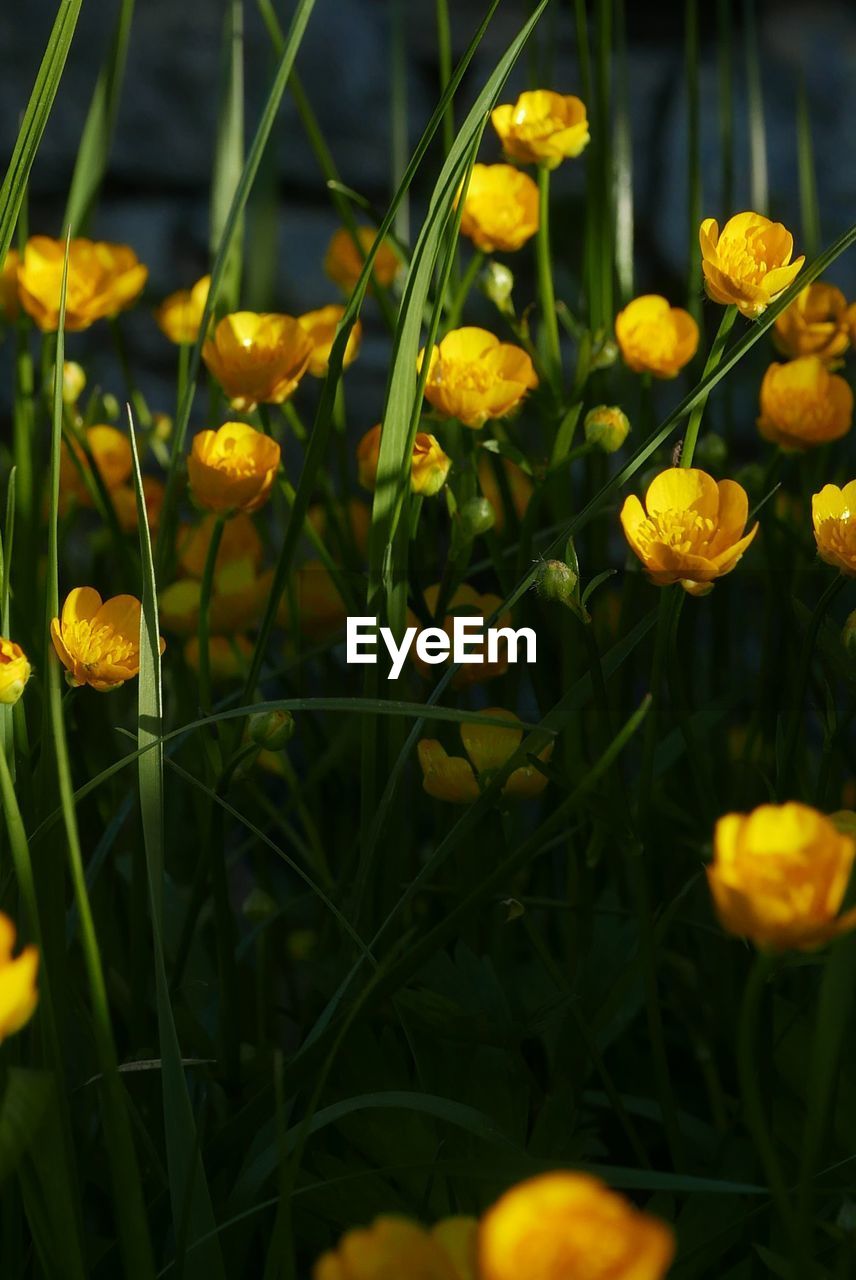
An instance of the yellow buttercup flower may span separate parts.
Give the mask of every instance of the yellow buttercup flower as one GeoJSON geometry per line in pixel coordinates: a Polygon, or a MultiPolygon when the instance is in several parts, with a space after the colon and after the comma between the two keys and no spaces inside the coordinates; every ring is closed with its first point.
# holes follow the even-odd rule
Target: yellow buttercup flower
{"type": "Polygon", "coordinates": [[[0,1042],[21,1029],[31,1018],[38,1004],[37,976],[39,964],[38,950],[33,946],[26,946],[17,957],[13,958],[16,935],[15,926],[8,917],[0,912],[0,1042]]]}
{"type": "MultiPolygon", "coordinates": [[[[129,438],[123,432],[107,424],[99,424],[86,429],[85,438],[95,466],[107,490],[113,492],[128,481],[133,467],[133,458],[129,438]]],[[[63,510],[71,498],[75,499],[82,505],[93,505],[80,468],[86,473],[90,465],[82,446],[77,440],[71,440],[70,445],[64,438],[60,456],[60,491],[63,510]],[[72,452],[79,462],[73,461],[72,452]]]]}
{"type": "Polygon", "coordinates": [[[518,251],[537,231],[539,224],[539,197],[537,185],[529,176],[513,166],[504,164],[489,165],[477,164],[473,167],[462,213],[460,228],[461,233],[471,239],[477,249],[485,253],[518,251]]]}
{"type": "Polygon", "coordinates": [[[703,221],[700,228],[702,265],[707,293],[713,301],[723,304],[735,304],[743,315],[751,319],[757,318],[795,279],[805,260],[803,255],[792,262],[793,236],[784,226],[754,212],[744,212],[731,217],[720,232],[716,220],[710,218],[703,221]]]}
{"type": "Polygon", "coordinates": [[[663,296],[652,294],[637,297],[618,313],[615,322],[615,333],[624,362],[636,373],[649,373],[658,378],[673,378],[695,355],[699,340],[699,331],[696,322],[688,312],[678,307],[672,307],[663,296]]]}
{"type": "Polygon", "coordinates": [[[30,677],[31,669],[28,659],[18,644],[4,637],[0,637],[0,704],[13,705],[18,702],[30,677]]]}
{"type": "MultiPolygon", "coordinates": [[[[439,492],[445,483],[451,464],[451,459],[447,456],[434,436],[424,432],[418,432],[415,437],[412,452],[411,475],[411,489],[413,493],[432,496],[439,492]]],[[[381,427],[380,423],[364,434],[357,447],[358,482],[365,488],[371,491],[375,490],[380,447],[381,427]]]]}
{"type": "Polygon", "coordinates": [[[719,921],[728,932],[751,939],[757,946],[776,950],[813,948],[856,926],[856,908],[839,915],[856,853],[856,838],[839,830],[829,818],[803,803],[790,802],[782,805],[763,804],[748,815],[731,813],[718,820],[714,834],[714,861],[707,869],[708,882],[719,921]]]}
{"type": "MultiPolygon", "coordinates": [[[[352,292],[362,272],[365,258],[372,246],[376,237],[375,229],[367,226],[357,228],[357,238],[363,253],[359,252],[348,229],[343,227],[338,229],[331,238],[324,259],[324,269],[329,278],[348,294],[352,292]]],[[[384,239],[374,260],[372,274],[381,286],[387,287],[393,283],[400,269],[400,261],[390,243],[384,239]]]]}
{"type": "MultiPolygon", "coordinates": [[[[86,330],[97,320],[114,316],[134,303],[146,283],[148,272],[129,246],[77,238],[70,241],[69,250],[65,326],[68,331],[86,330]]],[[[65,241],[36,235],[28,240],[18,271],[18,292],[21,305],[43,332],[53,332],[58,328],[65,241]]]]}
{"type": "MultiPolygon", "coordinates": [[[[130,486],[123,485],[111,491],[111,497],[120,527],[125,533],[132,534],[138,530],[136,491],[130,486]]],[[[157,532],[161,512],[165,496],[165,485],[155,477],[146,475],[141,478],[148,526],[152,533],[157,532]]]]}
{"type": "MultiPolygon", "coordinates": [[[[332,347],[338,326],[344,314],[345,308],[339,304],[332,304],[304,314],[298,317],[299,323],[312,341],[312,351],[308,368],[309,375],[321,379],[326,375],[332,347]]],[[[362,326],[358,319],[351,330],[346,345],[342,368],[347,368],[356,358],[359,352],[362,334],[362,326]]]]}
{"type": "MultiPolygon", "coordinates": [[[[449,756],[439,741],[428,739],[421,740],[418,745],[418,756],[423,775],[423,788],[430,796],[449,803],[468,804],[476,800],[498,770],[502,768],[518,748],[523,738],[523,732],[519,727],[500,728],[494,725],[463,722],[460,726],[460,733],[467,757],[449,756]]],[[[539,795],[547,785],[547,777],[530,763],[514,769],[502,786],[502,793],[509,798],[526,799],[539,795]]],[[[489,708],[480,713],[487,717],[504,719],[517,726],[517,716],[501,708],[489,708]]],[[[552,743],[539,753],[539,760],[548,761],[552,754],[552,743]]]]}
{"type": "Polygon", "coordinates": [[[852,424],[854,399],[852,390],[844,377],[830,373],[818,355],[807,355],[784,364],[773,363],[767,369],[760,389],[760,415],[756,423],[762,436],[784,448],[800,450],[834,441],[846,435],[852,424]]]}
{"type": "MultiPolygon", "coordinates": [[[[496,474],[492,459],[488,456],[486,451],[481,451],[477,469],[479,486],[483,495],[490,503],[495,515],[494,529],[500,535],[505,529],[506,514],[502,488],[496,474]]],[[[512,505],[518,519],[522,519],[532,497],[533,483],[530,477],[517,464],[502,456],[500,463],[512,505]]]]}
{"type": "MultiPolygon", "coordinates": [[[[231,562],[247,560],[255,570],[261,563],[263,551],[261,539],[250,516],[240,513],[227,522],[223,529],[215,562],[215,572],[231,562]]],[[[177,541],[177,551],[180,567],[190,576],[202,580],[209,547],[217,518],[213,514],[205,517],[194,526],[180,530],[177,541]]]]}
{"type": "Polygon", "coordinates": [[[847,304],[844,294],[835,286],[822,282],[815,282],[803,288],[794,301],[775,321],[773,336],[777,349],[790,359],[814,354],[826,363],[837,360],[846,350],[851,342],[847,316],[847,304]]]}
{"type": "MultiPolygon", "coordinates": [[[[61,618],[53,618],[51,625],[51,636],[55,650],[67,673],[67,682],[73,686],[88,685],[99,691],[110,691],[139,674],[141,603],[131,595],[120,595],[104,601],[96,590],[90,587],[79,587],[69,592],[62,609],[61,618]]],[[[166,643],[160,638],[160,648],[162,653],[166,643]]]]}
{"type": "Polygon", "coordinates": [[[211,280],[210,275],[206,275],[196,282],[191,289],[175,291],[167,297],[155,311],[155,319],[163,334],[175,345],[188,345],[196,342],[209,292],[211,280]]]}
{"type": "Polygon", "coordinates": [[[512,1188],[484,1215],[478,1232],[478,1274],[481,1280],[593,1280],[664,1280],[675,1250],[674,1234],[667,1224],[635,1207],[630,1201],[595,1178],[581,1173],[555,1172],[535,1177],[512,1188]]]}
{"type": "Polygon", "coordinates": [[[215,431],[206,429],[194,437],[187,464],[190,488],[194,502],[200,507],[219,514],[228,514],[240,511],[248,513],[258,510],[268,498],[280,463],[280,447],[276,441],[243,422],[228,422],[215,431]]]}
{"type": "Polygon", "coordinates": [[[846,310],[843,317],[848,329],[851,345],[856,346],[856,302],[849,304],[846,310]]]}
{"type": "Polygon", "coordinates": [[[0,312],[6,320],[13,321],[19,316],[20,309],[18,295],[18,277],[19,255],[18,250],[10,248],[7,252],[0,275],[0,312]]]}
{"type": "Polygon", "coordinates": [[[335,1250],[323,1254],[313,1269],[313,1280],[400,1280],[468,1280],[474,1275],[476,1226],[472,1219],[459,1218],[440,1223],[431,1232],[412,1220],[400,1217],[385,1216],[377,1218],[371,1226],[346,1232],[335,1250]]]}
{"type": "Polygon", "coordinates": [[[812,516],[815,536],[818,552],[822,559],[850,577],[856,574],[856,480],[852,480],[842,488],[828,484],[812,497],[812,516]]]}
{"type": "Polygon", "coordinates": [[[757,533],[758,523],[744,535],[748,512],[748,497],[742,486],[731,480],[716,481],[703,471],[691,468],[669,468],[654,478],[646,493],[644,507],[635,495],[628,496],[621,510],[621,523],[628,542],[645,567],[652,582],[661,587],[678,581],[689,594],[702,595],[710,591],[715,580],[733,569],[757,533]]]}
{"type": "MultiPolygon", "coordinates": [[[[425,393],[427,400],[444,417],[455,418],[470,428],[481,428],[487,420],[505,417],[521,404],[528,391],[538,386],[538,379],[529,355],[520,347],[503,343],[492,333],[478,327],[464,327],[450,332],[431,351],[425,393]]],[[[425,348],[418,355],[417,371],[421,371],[425,353],[425,348]]]]}
{"type": "Polygon", "coordinates": [[[562,95],[546,89],[523,92],[514,104],[500,105],[491,112],[491,120],[508,158],[523,163],[534,163],[553,169],[565,159],[579,156],[590,140],[590,135],[585,104],[574,95],[562,95]]]}
{"type": "Polygon", "coordinates": [[[312,340],[296,318],[286,315],[243,311],[224,316],[202,347],[203,360],[234,408],[249,413],[258,403],[281,404],[292,395],[309,365],[313,350],[312,340]]]}
{"type": "MultiPolygon", "coordinates": [[[[454,630],[455,615],[479,617],[486,621],[503,605],[500,597],[492,593],[480,594],[471,585],[464,583],[459,586],[448,603],[445,617],[432,624],[444,630],[449,637],[451,652],[454,630]]],[[[462,664],[452,680],[452,686],[456,688],[484,682],[504,674],[508,667],[508,652],[505,642],[498,644],[495,661],[488,661],[487,644],[476,639],[468,641],[469,652],[481,656],[484,661],[462,664]]],[[[432,617],[436,615],[440,592],[440,584],[433,584],[424,591],[424,601],[432,617]]],[[[420,659],[414,645],[410,651],[415,667],[425,677],[430,677],[438,666],[427,664],[420,659]]],[[[492,625],[498,629],[510,626],[510,615],[504,612],[492,625]]],[[[421,627],[423,623],[409,610],[407,625],[421,627]]]]}
{"type": "MultiPolygon", "coordinates": [[[[271,570],[259,574],[249,558],[230,561],[215,569],[208,613],[209,633],[218,636],[233,636],[254,626],[259,620],[270,593],[273,575],[271,570]]],[[[183,578],[174,582],[162,591],[159,598],[159,613],[161,622],[166,630],[182,635],[193,635],[198,629],[201,594],[201,582],[195,578],[183,578]]]]}

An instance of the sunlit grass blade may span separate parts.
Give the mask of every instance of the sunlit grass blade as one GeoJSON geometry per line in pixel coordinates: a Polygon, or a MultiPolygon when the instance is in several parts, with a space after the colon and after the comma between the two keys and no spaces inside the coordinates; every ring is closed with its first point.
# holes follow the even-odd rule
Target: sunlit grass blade
{"type": "Polygon", "coordinates": [[[732,12],[732,0],[718,0],[717,7],[718,110],[720,150],[720,206],[724,216],[730,216],[734,203],[734,85],[733,66],[734,54],[732,12]]]}
{"type": "MultiPolygon", "coordinates": [[[[391,195],[400,187],[407,166],[409,145],[409,124],[407,78],[407,50],[404,0],[390,0],[390,69],[391,195]]],[[[394,225],[394,231],[397,238],[404,243],[408,242],[410,234],[410,222],[409,199],[406,193],[398,208],[394,225]]]]}
{"type": "Polygon", "coordinates": [[[744,0],[744,47],[747,94],[750,162],[750,195],[752,210],[767,215],[769,201],[768,168],[762,80],[757,31],[756,7],[755,0],[744,0]]]}
{"type": "Polygon", "coordinates": [[[817,188],[816,169],[812,137],[810,109],[804,76],[800,75],[797,96],[797,150],[803,247],[808,256],[813,257],[819,252],[821,243],[820,209],[817,188]]]}
{"type": "Polygon", "coordinates": [[[630,89],[626,28],[626,0],[615,0],[616,52],[616,79],[614,145],[615,263],[621,305],[630,301],[634,291],[634,220],[632,139],[630,89]]]}
{"type": "MultiPolygon", "coordinates": [[[[243,0],[229,0],[224,27],[223,85],[216,141],[211,190],[210,233],[210,255],[214,261],[225,233],[227,222],[244,166],[244,57],[243,0]]],[[[218,299],[220,307],[227,312],[236,310],[239,305],[243,262],[244,217],[243,212],[236,221],[229,253],[225,261],[218,299]]]]}
{"type": "Polygon", "coordinates": [[[701,256],[699,230],[702,214],[701,138],[699,68],[700,64],[698,0],[686,0],[685,13],[685,73],[687,104],[687,187],[688,309],[698,322],[701,315],[702,289],[701,256]]]}

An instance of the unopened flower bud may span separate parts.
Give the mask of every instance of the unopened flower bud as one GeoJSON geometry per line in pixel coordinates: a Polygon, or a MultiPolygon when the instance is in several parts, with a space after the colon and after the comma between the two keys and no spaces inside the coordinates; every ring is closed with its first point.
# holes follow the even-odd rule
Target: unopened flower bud
{"type": "Polygon", "coordinates": [[[473,497],[464,502],[460,509],[461,528],[465,537],[470,540],[490,530],[495,522],[495,511],[491,503],[485,497],[473,497]]]}
{"type": "Polygon", "coordinates": [[[103,394],[102,399],[102,404],[104,417],[110,421],[114,421],[119,418],[121,410],[119,402],[116,396],[108,392],[103,394]]]}
{"type": "Polygon", "coordinates": [[[765,478],[765,469],[758,464],[751,463],[747,465],[740,470],[735,478],[751,496],[760,496],[765,478]]]}
{"type": "Polygon", "coordinates": [[[484,269],[480,277],[480,287],[487,298],[504,314],[513,314],[514,309],[511,297],[514,285],[514,276],[508,267],[495,261],[490,261],[484,269]]]}
{"type": "Polygon", "coordinates": [[[567,604],[575,601],[578,582],[578,575],[564,562],[556,559],[545,561],[541,567],[537,581],[537,589],[542,598],[567,604]]]}
{"type": "Polygon", "coordinates": [[[620,449],[630,432],[630,422],[626,415],[619,407],[602,405],[589,411],[584,420],[584,431],[586,442],[608,453],[613,453],[620,449]]]}
{"type": "Polygon", "coordinates": [[[155,438],[165,442],[169,440],[172,434],[173,428],[173,420],[171,416],[165,413],[154,413],[152,420],[152,428],[155,438]]]}
{"type": "Polygon", "coordinates": [[[266,712],[260,712],[250,717],[248,730],[251,741],[265,750],[274,751],[283,749],[294,735],[295,723],[292,714],[286,710],[274,710],[266,712]]]}
{"type": "Polygon", "coordinates": [[[694,464],[704,469],[721,467],[725,463],[728,453],[727,444],[722,437],[714,433],[708,433],[700,438],[695,451],[694,464]]]}
{"type": "Polygon", "coordinates": [[[62,397],[65,404],[70,405],[76,404],[86,385],[86,376],[82,367],[75,362],[67,361],[63,363],[63,374],[62,397]]]}
{"type": "Polygon", "coordinates": [[[242,905],[242,914],[250,923],[260,924],[269,919],[277,913],[278,907],[274,899],[263,889],[256,887],[249,892],[242,905]]]}

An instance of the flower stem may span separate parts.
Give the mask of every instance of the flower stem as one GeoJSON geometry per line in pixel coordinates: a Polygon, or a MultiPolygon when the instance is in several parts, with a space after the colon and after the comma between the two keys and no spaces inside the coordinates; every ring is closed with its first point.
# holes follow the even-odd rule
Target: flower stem
{"type": "MultiPolygon", "coordinates": [[[[725,309],[702,375],[703,379],[713,372],[720,363],[727,339],[733,326],[737,313],[737,306],[729,305],[725,309]]],[[[707,394],[698,401],[690,414],[681,455],[680,466],[691,467],[702,419],[707,402],[707,394]]]]}
{"type": "Polygon", "coordinates": [[[544,165],[538,167],[539,213],[539,227],[536,239],[538,282],[546,345],[546,361],[551,379],[558,385],[561,381],[561,355],[558,324],[553,283],[549,223],[550,170],[544,165]]]}
{"type": "Polygon", "coordinates": [[[199,657],[199,692],[200,702],[203,712],[208,713],[211,708],[210,657],[209,648],[209,612],[216,561],[225,524],[225,517],[218,514],[214,524],[206,556],[200,593],[198,625],[199,657]]]}

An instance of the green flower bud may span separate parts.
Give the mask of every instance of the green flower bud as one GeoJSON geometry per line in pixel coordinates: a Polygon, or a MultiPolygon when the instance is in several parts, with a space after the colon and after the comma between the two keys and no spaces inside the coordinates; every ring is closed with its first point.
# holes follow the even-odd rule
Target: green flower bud
{"type": "Polygon", "coordinates": [[[251,741],[261,748],[271,751],[281,750],[287,745],[296,730],[293,715],[288,710],[274,710],[266,712],[259,712],[250,717],[248,731],[251,741]]]}
{"type": "Polygon", "coordinates": [[[105,418],[109,421],[115,421],[119,418],[121,410],[119,402],[116,396],[110,393],[104,393],[102,396],[102,405],[105,418]]]}
{"type": "Polygon", "coordinates": [[[487,532],[493,527],[496,517],[492,504],[485,497],[473,497],[464,502],[458,511],[461,522],[461,531],[466,539],[471,540],[478,536],[487,532]]]}
{"type": "Polygon", "coordinates": [[[749,464],[740,470],[735,478],[751,496],[760,496],[765,478],[765,469],[758,464],[749,464]]]}
{"type": "Polygon", "coordinates": [[[546,600],[556,601],[567,604],[575,602],[578,583],[578,576],[565,562],[558,560],[549,560],[542,563],[536,584],[539,595],[546,600]]]}
{"type": "Polygon", "coordinates": [[[278,909],[277,904],[270,894],[258,887],[254,887],[249,893],[242,904],[242,915],[252,923],[262,923],[276,914],[278,909]]]}
{"type": "Polygon", "coordinates": [[[68,405],[75,405],[86,387],[86,377],[85,372],[79,364],[67,360],[63,365],[62,396],[64,403],[68,405]]]}
{"type": "Polygon", "coordinates": [[[694,464],[704,469],[721,467],[725,463],[728,453],[727,443],[722,437],[714,433],[708,433],[700,438],[696,447],[694,464]]]}
{"type": "Polygon", "coordinates": [[[507,266],[491,260],[483,270],[479,279],[480,288],[487,298],[504,314],[514,315],[514,308],[511,296],[514,285],[514,276],[507,266]]]}
{"type": "Polygon", "coordinates": [[[630,421],[619,407],[601,405],[589,411],[584,420],[584,431],[586,442],[608,453],[613,453],[620,449],[630,432],[630,421]]]}

